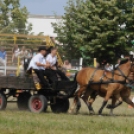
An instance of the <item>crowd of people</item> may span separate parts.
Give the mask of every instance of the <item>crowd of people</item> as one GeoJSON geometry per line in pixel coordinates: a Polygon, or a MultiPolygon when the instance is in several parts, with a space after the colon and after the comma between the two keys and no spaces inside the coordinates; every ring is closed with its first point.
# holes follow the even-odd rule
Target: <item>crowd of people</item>
{"type": "Polygon", "coordinates": [[[101,64],[102,64],[101,66],[98,62],[96,68],[101,69],[103,69],[109,71],[113,71],[115,67],[116,69],[118,67],[120,63],[120,59],[118,59],[116,64],[115,65],[107,63],[102,62],[101,64]]]}
{"type": "MultiPolygon", "coordinates": [[[[37,67],[38,65],[35,67],[40,68],[41,68],[46,71],[42,71],[44,72],[40,74],[35,68],[35,70],[38,75],[41,75],[39,76],[41,79],[45,76],[42,77],[42,74],[48,75],[48,77],[51,76],[50,80],[51,82],[56,80],[57,79],[56,75],[53,74],[57,74],[64,80],[68,80],[68,78],[59,70],[58,70],[56,65],[57,63],[57,55],[56,57],[57,49],[55,48],[51,48],[51,50],[47,50],[45,47],[45,52],[47,53],[43,54],[42,54],[43,59],[42,63],[43,65],[46,64],[46,66],[41,67],[37,67]],[[49,65],[49,70],[48,67],[48,63],[49,65]]],[[[25,70],[23,69],[27,70],[27,66],[24,65],[25,59],[28,61],[30,61],[31,59],[30,65],[32,64],[33,60],[34,60],[40,55],[41,55],[40,51],[42,50],[39,50],[43,48],[40,47],[37,53],[32,51],[32,49],[26,49],[26,47],[24,46],[21,47],[21,49],[17,46],[19,45],[14,45],[14,47],[12,49],[12,65],[17,65],[18,58],[19,56],[20,62],[20,70],[25,70]]],[[[7,54],[3,46],[2,48],[1,46],[0,51],[0,62],[3,66],[6,62],[7,58],[6,59],[7,55],[7,54]]],[[[63,66],[61,67],[65,70],[70,70],[72,67],[70,62],[68,61],[70,60],[65,60],[63,66]]],[[[23,72],[19,72],[23,74],[24,71],[21,71],[23,72]]]]}
{"type": "Polygon", "coordinates": [[[24,58],[30,59],[34,56],[32,55],[35,55],[32,50],[33,49],[28,48],[30,49],[26,49],[25,46],[22,46],[21,50],[18,46],[19,45],[15,45],[12,50],[12,62],[14,65],[14,62],[18,60],[18,56],[20,59],[22,64],[23,64],[24,58]]]}

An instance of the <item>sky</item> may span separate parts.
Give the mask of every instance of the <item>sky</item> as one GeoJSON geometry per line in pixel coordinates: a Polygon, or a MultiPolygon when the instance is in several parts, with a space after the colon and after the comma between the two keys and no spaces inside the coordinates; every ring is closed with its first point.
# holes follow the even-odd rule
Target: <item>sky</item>
{"type": "Polygon", "coordinates": [[[21,7],[26,6],[28,10],[30,13],[30,14],[43,15],[54,15],[56,12],[56,15],[63,15],[64,13],[64,6],[66,6],[66,2],[69,0],[20,0],[21,6],[23,6],[21,7]]]}

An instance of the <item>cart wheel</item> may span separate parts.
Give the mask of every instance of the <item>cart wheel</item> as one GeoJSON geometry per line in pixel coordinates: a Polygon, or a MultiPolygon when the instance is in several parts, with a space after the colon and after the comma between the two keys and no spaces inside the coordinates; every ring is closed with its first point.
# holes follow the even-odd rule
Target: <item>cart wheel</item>
{"type": "Polygon", "coordinates": [[[7,105],[7,101],[6,96],[2,93],[0,93],[0,110],[5,110],[5,109],[7,105]]]}
{"type": "Polygon", "coordinates": [[[67,99],[56,99],[56,102],[52,101],[50,101],[50,105],[51,109],[54,113],[66,113],[68,111],[69,107],[69,100],[67,99]]]}
{"type": "Polygon", "coordinates": [[[19,94],[18,98],[17,103],[19,110],[27,110],[28,108],[28,101],[31,96],[31,94],[27,92],[25,92],[20,94],[19,94]]]}
{"type": "Polygon", "coordinates": [[[47,107],[47,100],[45,96],[41,95],[34,95],[30,97],[28,105],[31,112],[36,113],[40,113],[46,111],[47,107]]]}

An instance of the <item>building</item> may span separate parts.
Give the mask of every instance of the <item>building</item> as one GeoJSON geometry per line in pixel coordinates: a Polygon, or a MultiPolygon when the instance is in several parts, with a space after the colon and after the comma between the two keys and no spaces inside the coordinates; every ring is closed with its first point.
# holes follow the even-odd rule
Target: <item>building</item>
{"type": "Polygon", "coordinates": [[[56,37],[58,35],[54,33],[54,30],[52,26],[52,23],[57,22],[61,20],[61,16],[55,16],[57,17],[53,16],[49,16],[37,15],[29,15],[28,20],[28,22],[32,24],[33,25],[32,30],[32,31],[34,34],[35,35],[40,34],[38,33],[43,33],[43,35],[48,35],[52,37],[56,37]]]}

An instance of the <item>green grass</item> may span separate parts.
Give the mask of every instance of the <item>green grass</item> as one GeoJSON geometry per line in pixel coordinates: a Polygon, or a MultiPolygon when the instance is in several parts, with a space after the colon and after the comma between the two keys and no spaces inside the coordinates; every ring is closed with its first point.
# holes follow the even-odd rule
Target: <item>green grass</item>
{"type": "MultiPolygon", "coordinates": [[[[124,103],[123,105],[118,108],[114,111],[115,115],[116,116],[109,116],[108,114],[109,110],[105,109],[104,108],[103,114],[106,116],[90,115],[88,114],[88,110],[84,103],[83,105],[82,103],[82,107],[78,115],[60,114],[56,114],[52,113],[50,109],[48,107],[47,113],[37,114],[30,113],[29,111],[19,111],[16,106],[15,104],[8,104],[6,111],[1,111],[0,114],[0,134],[134,134],[134,110],[128,108],[127,104],[124,103]]],[[[94,105],[94,108],[96,112],[97,112],[101,104],[102,100],[103,99],[97,98],[97,100],[94,105]]]]}

